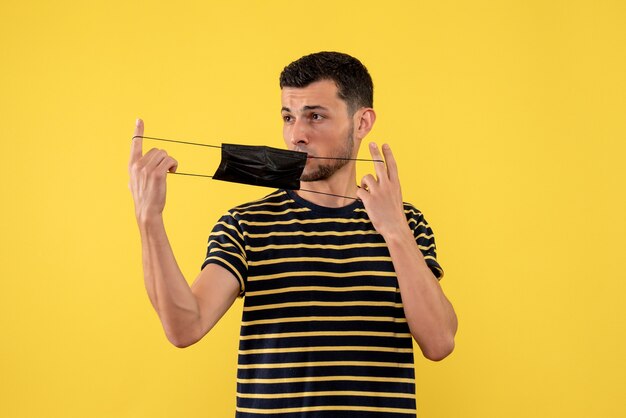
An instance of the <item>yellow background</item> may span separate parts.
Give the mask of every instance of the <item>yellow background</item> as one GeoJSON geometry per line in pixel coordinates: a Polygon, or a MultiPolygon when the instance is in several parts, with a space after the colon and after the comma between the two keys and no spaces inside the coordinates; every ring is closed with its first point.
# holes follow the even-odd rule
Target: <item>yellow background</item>
{"type": "MultiPolygon", "coordinates": [[[[1,257],[0,270],[0,417],[228,417],[234,414],[236,359],[241,300],[198,345],[181,351],[168,344],[143,289],[139,240],[127,183],[127,158],[135,117],[144,117],[147,135],[196,140],[282,146],[278,76],[283,66],[304,54],[320,50],[341,50],[361,58],[373,76],[378,120],[370,139],[391,144],[399,162],[404,198],[422,209],[435,231],[446,276],[442,283],[461,319],[456,351],[442,363],[416,361],[418,410],[421,418],[626,417],[625,255],[626,5],[624,1],[283,1],[200,1],[194,2],[106,1],[88,2],[3,0],[0,4],[1,257]]],[[[235,204],[259,197],[270,190],[173,175],[170,179],[166,223],[181,267],[191,282],[203,260],[207,236],[217,217],[235,204]]],[[[220,159],[216,151],[169,148],[185,169],[212,173],[220,159]]],[[[360,163],[361,173],[370,171],[369,163],[360,163]]]]}

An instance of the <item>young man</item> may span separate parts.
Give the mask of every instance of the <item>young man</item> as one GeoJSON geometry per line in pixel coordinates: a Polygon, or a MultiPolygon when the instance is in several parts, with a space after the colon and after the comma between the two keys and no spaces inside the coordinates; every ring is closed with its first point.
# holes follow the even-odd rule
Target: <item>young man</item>
{"type": "MultiPolygon", "coordinates": [[[[435,361],[445,358],[453,349],[458,320],[438,281],[444,273],[436,260],[434,237],[422,214],[410,204],[403,203],[396,163],[389,146],[368,145],[374,162],[375,175],[367,175],[357,183],[354,159],[362,142],[375,122],[372,81],[366,69],[357,59],[341,53],[322,52],[300,58],[285,68],[280,77],[284,141],[289,149],[308,153],[308,158],[301,180],[301,191],[278,190],[261,199],[229,210],[218,222],[210,236],[204,268],[190,288],[178,268],[163,225],[166,174],[176,170],[177,162],[162,150],[152,149],[142,156],[141,137],[133,140],[129,168],[136,215],[142,239],[145,286],[170,342],[179,347],[191,345],[207,334],[238,296],[245,296],[241,332],[237,387],[237,417],[327,417],[414,417],[416,413],[412,338],[416,341],[425,357],[435,361]]],[[[143,136],[143,123],[138,119],[135,136],[143,136]]]]}

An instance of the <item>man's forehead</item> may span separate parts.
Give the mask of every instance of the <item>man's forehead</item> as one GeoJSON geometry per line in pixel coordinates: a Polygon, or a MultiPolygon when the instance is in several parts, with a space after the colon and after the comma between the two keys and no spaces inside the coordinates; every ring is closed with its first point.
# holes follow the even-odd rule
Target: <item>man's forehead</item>
{"type": "Polygon", "coordinates": [[[331,107],[340,106],[343,101],[339,96],[336,84],[331,80],[320,80],[301,88],[297,87],[284,87],[281,91],[281,100],[283,108],[292,111],[308,110],[312,107],[331,107]]]}

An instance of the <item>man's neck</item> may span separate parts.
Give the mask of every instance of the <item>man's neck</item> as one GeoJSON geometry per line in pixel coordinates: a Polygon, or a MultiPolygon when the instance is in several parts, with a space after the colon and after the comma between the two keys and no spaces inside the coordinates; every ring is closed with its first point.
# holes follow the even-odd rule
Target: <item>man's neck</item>
{"type": "Polygon", "coordinates": [[[354,168],[346,166],[347,171],[341,170],[335,173],[329,179],[311,182],[301,182],[301,189],[295,192],[301,197],[312,203],[320,206],[336,208],[346,206],[354,202],[356,198],[357,185],[356,182],[356,172],[354,168]]]}

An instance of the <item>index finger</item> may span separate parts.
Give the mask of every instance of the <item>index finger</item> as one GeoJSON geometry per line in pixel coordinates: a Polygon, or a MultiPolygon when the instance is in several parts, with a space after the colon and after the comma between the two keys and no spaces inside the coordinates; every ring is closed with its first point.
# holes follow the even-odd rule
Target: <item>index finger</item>
{"type": "Polygon", "coordinates": [[[139,160],[142,156],[142,146],[144,130],[144,125],[142,119],[137,118],[131,145],[131,150],[130,155],[129,168],[135,162],[139,160]]]}

